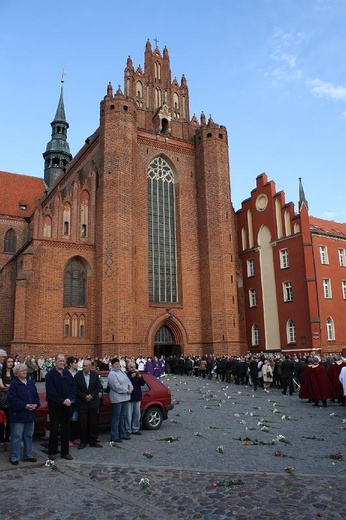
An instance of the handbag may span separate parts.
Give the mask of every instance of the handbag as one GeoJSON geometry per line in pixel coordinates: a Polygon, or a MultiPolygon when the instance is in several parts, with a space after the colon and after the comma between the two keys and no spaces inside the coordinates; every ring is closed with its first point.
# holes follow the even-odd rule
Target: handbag
{"type": "Polygon", "coordinates": [[[4,427],[7,423],[7,418],[6,413],[2,410],[0,410],[0,425],[4,425],[4,427]]]}

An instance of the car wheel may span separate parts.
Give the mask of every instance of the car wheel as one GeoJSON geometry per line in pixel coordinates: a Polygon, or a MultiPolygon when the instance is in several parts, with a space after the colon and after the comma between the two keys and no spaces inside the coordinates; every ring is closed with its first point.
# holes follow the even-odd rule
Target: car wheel
{"type": "Polygon", "coordinates": [[[144,420],[144,424],[147,429],[151,430],[155,430],[160,428],[162,424],[163,420],[163,414],[159,407],[153,407],[148,409],[145,415],[144,420]]]}

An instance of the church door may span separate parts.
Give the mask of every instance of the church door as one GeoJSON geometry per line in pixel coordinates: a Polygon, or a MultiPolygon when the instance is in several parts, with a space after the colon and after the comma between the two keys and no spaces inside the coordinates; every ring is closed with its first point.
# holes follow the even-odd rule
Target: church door
{"type": "Polygon", "coordinates": [[[154,348],[154,355],[158,357],[165,356],[165,357],[172,356],[176,356],[180,357],[181,353],[181,346],[175,344],[174,337],[172,332],[167,326],[163,325],[157,332],[155,337],[154,348]]]}

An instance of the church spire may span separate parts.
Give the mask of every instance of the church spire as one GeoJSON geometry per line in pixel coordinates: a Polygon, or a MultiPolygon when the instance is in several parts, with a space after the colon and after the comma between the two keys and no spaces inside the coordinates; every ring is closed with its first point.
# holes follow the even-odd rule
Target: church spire
{"type": "Polygon", "coordinates": [[[303,202],[308,210],[308,202],[306,199],[302,183],[302,179],[300,177],[299,179],[299,204],[298,202],[299,208],[299,210],[300,212],[303,202]]]}
{"type": "Polygon", "coordinates": [[[57,109],[55,116],[54,121],[60,121],[65,123],[66,124],[67,124],[66,119],[64,106],[63,95],[63,85],[61,85],[61,89],[59,101],[57,109]]]}
{"type": "Polygon", "coordinates": [[[43,155],[45,163],[44,166],[44,180],[49,190],[51,189],[55,181],[58,177],[62,170],[66,168],[72,157],[67,139],[67,130],[70,126],[66,120],[63,96],[63,85],[65,72],[63,71],[61,82],[61,88],[59,102],[53,122],[51,124],[52,130],[51,139],[48,143],[46,149],[43,155]]]}

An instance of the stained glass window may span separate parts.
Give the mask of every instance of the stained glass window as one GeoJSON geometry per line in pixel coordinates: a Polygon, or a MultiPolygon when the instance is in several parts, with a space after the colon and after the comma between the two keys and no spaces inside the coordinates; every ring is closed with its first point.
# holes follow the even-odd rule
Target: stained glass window
{"type": "Polygon", "coordinates": [[[169,164],[161,157],[157,157],[150,164],[147,175],[148,181],[148,238],[149,260],[149,300],[152,302],[178,302],[177,274],[176,241],[175,204],[174,176],[173,172],[169,164]]]}

